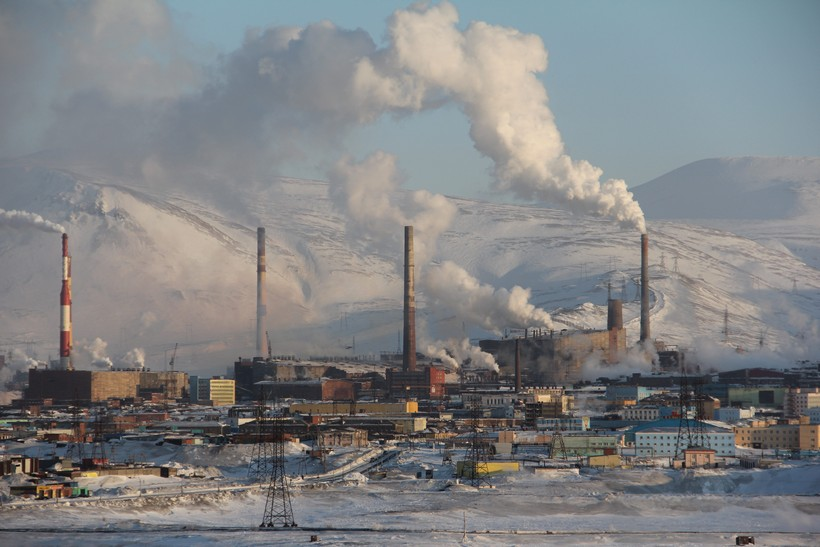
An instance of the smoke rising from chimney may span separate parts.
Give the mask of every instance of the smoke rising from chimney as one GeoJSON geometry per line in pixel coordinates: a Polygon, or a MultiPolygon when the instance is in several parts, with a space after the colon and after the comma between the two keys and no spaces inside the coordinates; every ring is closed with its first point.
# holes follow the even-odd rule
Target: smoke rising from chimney
{"type": "Polygon", "coordinates": [[[453,311],[460,319],[469,323],[497,333],[508,327],[518,328],[537,327],[551,329],[553,324],[550,315],[529,302],[531,294],[529,289],[516,286],[509,290],[503,288],[495,289],[490,285],[482,284],[461,267],[449,260],[437,266],[431,266],[426,270],[422,282],[423,290],[428,305],[434,307],[440,306],[453,311]]]}
{"type": "Polygon", "coordinates": [[[32,228],[46,232],[53,233],[65,233],[64,227],[59,224],[48,221],[38,214],[24,211],[0,209],[0,226],[8,226],[14,228],[32,228]]]}
{"type": "Polygon", "coordinates": [[[499,368],[493,356],[484,352],[478,347],[471,345],[469,339],[465,338],[453,338],[448,340],[427,342],[425,346],[425,354],[432,357],[441,359],[444,364],[455,370],[461,369],[462,363],[469,360],[471,369],[491,370],[498,372],[499,368]]]}

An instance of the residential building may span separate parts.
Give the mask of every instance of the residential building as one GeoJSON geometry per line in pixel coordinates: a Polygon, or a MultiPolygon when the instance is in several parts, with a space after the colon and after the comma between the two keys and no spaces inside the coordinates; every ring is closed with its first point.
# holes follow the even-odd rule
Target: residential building
{"type": "MultiPolygon", "coordinates": [[[[660,420],[637,426],[627,435],[627,443],[631,440],[634,444],[636,456],[648,457],[669,456],[675,456],[677,449],[689,448],[687,436],[679,441],[681,420],[672,420],[660,420]]],[[[720,426],[712,422],[692,420],[683,420],[687,431],[702,430],[701,448],[709,448],[715,451],[717,456],[735,456],[735,433],[731,428],[720,426]]]]}
{"type": "Polygon", "coordinates": [[[786,394],[783,405],[784,411],[784,416],[789,417],[797,417],[803,415],[808,410],[812,408],[820,408],[820,388],[801,388],[789,388],[786,394]]]}
{"type": "Polygon", "coordinates": [[[196,401],[201,403],[209,400],[213,406],[225,406],[234,405],[236,401],[235,393],[236,391],[234,379],[229,379],[222,377],[214,377],[210,378],[198,378],[197,384],[197,394],[196,401]]]}

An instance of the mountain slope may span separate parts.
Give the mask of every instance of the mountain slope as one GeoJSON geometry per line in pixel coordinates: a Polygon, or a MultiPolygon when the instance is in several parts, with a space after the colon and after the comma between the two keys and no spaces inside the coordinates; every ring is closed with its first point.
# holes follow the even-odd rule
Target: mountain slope
{"type": "MultiPolygon", "coordinates": [[[[254,347],[256,226],[266,226],[268,239],[268,325],[275,354],[336,354],[365,353],[396,350],[401,327],[402,271],[401,229],[378,241],[348,232],[345,215],[332,206],[327,183],[281,178],[232,187],[231,207],[75,167],[71,171],[25,160],[0,164],[0,182],[5,190],[0,208],[33,212],[67,228],[73,260],[74,329],[78,368],[87,368],[103,354],[116,362],[126,362],[136,348],[146,352],[146,366],[162,368],[167,360],[166,351],[180,342],[179,368],[187,371],[221,372],[238,356],[250,356],[254,347]]],[[[417,297],[420,349],[429,341],[489,335],[486,330],[452,309],[427,300],[425,270],[451,260],[482,284],[509,291],[516,285],[531,289],[531,303],[553,314],[554,328],[604,328],[608,286],[625,300],[625,317],[630,341],[637,339],[639,306],[635,299],[640,256],[639,234],[619,229],[609,221],[574,216],[564,211],[451,198],[459,211],[451,227],[440,237],[431,264],[417,264],[417,297]]],[[[766,244],[713,227],[672,221],[649,222],[653,300],[652,335],[667,342],[700,349],[707,357],[714,348],[742,346],[771,362],[816,356],[820,310],[820,273],[785,246],[766,244]],[[725,311],[729,310],[729,334],[723,333],[725,311]]],[[[41,359],[57,354],[60,280],[59,235],[0,225],[0,329],[4,351],[17,348],[41,359]]],[[[790,231],[799,217],[778,221],[780,232],[769,239],[804,237],[790,231]]]]}

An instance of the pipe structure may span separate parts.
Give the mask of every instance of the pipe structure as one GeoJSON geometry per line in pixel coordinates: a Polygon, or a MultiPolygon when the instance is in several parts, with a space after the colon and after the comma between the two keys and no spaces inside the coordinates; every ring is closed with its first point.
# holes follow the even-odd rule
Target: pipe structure
{"type": "Polygon", "coordinates": [[[73,365],[71,356],[72,344],[72,332],[71,309],[72,304],[71,289],[71,258],[68,252],[68,238],[67,234],[62,234],[62,284],[60,298],[61,307],[60,324],[60,355],[59,366],[61,370],[73,370],[73,365]]]}
{"type": "Polygon", "coordinates": [[[648,248],[648,235],[645,233],[641,235],[641,304],[640,327],[640,342],[644,343],[650,339],[649,303],[650,297],[649,297],[648,248]]]}
{"type": "Polygon", "coordinates": [[[520,357],[520,338],[515,338],[515,387],[516,393],[522,393],[522,379],[520,357]]]}
{"type": "Polygon", "coordinates": [[[266,355],[265,349],[266,339],[266,317],[267,313],[265,284],[266,284],[266,244],[265,228],[260,226],[257,230],[257,311],[256,354],[259,357],[266,355]]]}
{"type": "Polygon", "coordinates": [[[414,274],[413,226],[405,226],[404,287],[404,313],[403,346],[403,358],[402,363],[404,371],[416,371],[416,348],[415,315],[414,274]]]}

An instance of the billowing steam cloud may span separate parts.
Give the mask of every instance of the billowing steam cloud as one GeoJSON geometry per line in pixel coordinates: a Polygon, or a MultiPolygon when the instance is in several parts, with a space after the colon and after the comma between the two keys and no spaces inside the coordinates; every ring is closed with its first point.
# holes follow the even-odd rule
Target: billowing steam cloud
{"type": "Polygon", "coordinates": [[[623,180],[600,181],[602,171],[585,161],[575,161],[565,154],[562,140],[547,104],[546,90],[534,75],[547,69],[547,53],[538,37],[480,22],[471,23],[463,33],[457,28],[458,14],[452,5],[446,2],[435,6],[395,12],[390,24],[391,47],[383,53],[393,64],[383,71],[366,60],[361,61],[362,72],[380,74],[383,78],[374,78],[379,90],[403,90],[399,97],[384,93],[385,101],[394,100],[390,107],[405,107],[415,102],[421,87],[428,98],[444,93],[461,104],[471,123],[470,133],[476,148],[494,161],[498,189],[512,191],[521,198],[545,200],[565,205],[578,212],[614,218],[622,224],[645,231],[643,214],[623,180]]]}
{"type": "Polygon", "coordinates": [[[444,341],[436,341],[425,344],[425,353],[432,357],[440,358],[444,364],[452,369],[456,369],[460,368],[462,364],[469,361],[470,369],[489,369],[497,372],[499,368],[492,355],[484,352],[479,348],[470,344],[469,339],[465,338],[459,339],[451,339],[444,341]]]}
{"type": "Polygon", "coordinates": [[[132,368],[143,369],[145,365],[145,351],[141,348],[134,348],[121,357],[117,361],[117,366],[125,368],[132,368]]]}
{"type": "Polygon", "coordinates": [[[24,211],[14,210],[9,211],[0,209],[0,226],[7,226],[17,228],[32,228],[43,231],[48,232],[65,233],[65,229],[60,225],[47,220],[38,214],[24,211]]]}
{"type": "MultiPolygon", "coordinates": [[[[585,161],[569,158],[549,107],[546,90],[536,75],[547,70],[547,52],[539,37],[478,21],[458,29],[458,11],[446,1],[436,5],[418,4],[391,16],[383,48],[362,30],[348,31],[325,21],[302,28],[281,27],[249,32],[242,47],[205,72],[180,55],[187,44],[177,36],[169,10],[161,2],[146,0],[140,2],[0,3],[0,71],[5,75],[0,110],[5,122],[0,130],[0,157],[9,155],[24,133],[35,147],[71,147],[162,181],[196,180],[202,186],[204,177],[173,176],[193,168],[231,174],[233,181],[250,180],[251,176],[279,171],[294,162],[318,163],[311,154],[343,147],[345,133],[354,126],[374,122],[386,114],[403,116],[456,103],[468,117],[474,148],[493,160],[497,188],[522,198],[552,202],[580,213],[610,217],[625,225],[644,230],[643,214],[622,180],[600,181],[602,171],[585,161]]],[[[226,198],[226,188],[213,188],[226,198]]]]}
{"type": "Polygon", "coordinates": [[[429,304],[442,306],[455,312],[462,320],[499,334],[506,327],[520,328],[537,327],[552,329],[551,315],[529,303],[530,290],[517,286],[509,290],[503,288],[495,289],[490,285],[482,284],[462,268],[453,262],[445,261],[441,265],[428,268],[422,279],[423,290],[429,304]]]}
{"type": "Polygon", "coordinates": [[[85,340],[75,343],[75,356],[82,358],[86,355],[90,360],[92,366],[105,369],[113,368],[113,363],[107,354],[107,342],[97,337],[89,343],[85,340]]]}
{"type": "Polygon", "coordinates": [[[445,197],[422,190],[411,193],[409,203],[396,204],[391,201],[396,195],[400,182],[394,156],[379,151],[358,162],[346,158],[339,161],[329,175],[331,186],[331,195],[337,207],[346,212],[348,219],[347,235],[353,239],[384,240],[396,249],[396,241],[403,236],[403,226],[414,225],[414,246],[417,264],[425,264],[434,253],[436,239],[451,225],[456,213],[456,206],[445,197]]]}

